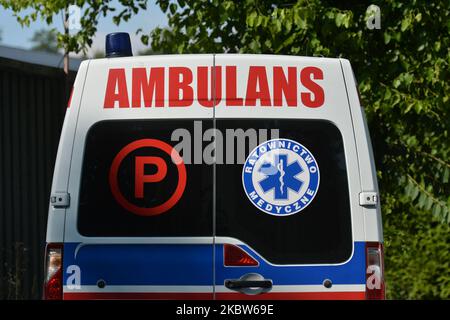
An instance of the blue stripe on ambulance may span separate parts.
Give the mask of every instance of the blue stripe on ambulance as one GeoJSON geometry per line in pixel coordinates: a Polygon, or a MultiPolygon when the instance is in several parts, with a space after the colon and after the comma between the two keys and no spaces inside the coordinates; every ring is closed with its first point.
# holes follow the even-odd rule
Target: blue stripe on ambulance
{"type": "MultiPolygon", "coordinates": [[[[108,285],[212,285],[213,274],[212,269],[212,246],[199,244],[89,244],[80,248],[75,259],[74,254],[79,243],[64,243],[64,270],[67,270],[67,266],[74,264],[79,266],[81,270],[81,285],[95,285],[99,279],[104,279],[108,285]]],[[[69,275],[64,273],[64,285],[69,275]]]]}
{"type": "MultiPolygon", "coordinates": [[[[212,246],[205,244],[90,244],[79,248],[75,259],[75,252],[80,243],[64,243],[64,271],[70,265],[78,265],[81,270],[81,285],[95,285],[99,279],[104,279],[108,285],[166,285],[191,286],[212,285],[213,274],[212,269],[212,246]]],[[[252,249],[244,245],[239,246],[254,257],[259,262],[259,266],[253,267],[224,267],[223,262],[223,245],[216,245],[216,285],[223,285],[226,279],[235,279],[241,277],[243,273],[256,272],[273,281],[274,285],[320,285],[327,278],[332,280],[333,284],[365,284],[365,242],[354,242],[354,254],[351,259],[342,265],[294,266],[279,266],[269,264],[258,256],[252,249]]],[[[69,274],[64,273],[64,283],[66,283],[69,274]]]]}

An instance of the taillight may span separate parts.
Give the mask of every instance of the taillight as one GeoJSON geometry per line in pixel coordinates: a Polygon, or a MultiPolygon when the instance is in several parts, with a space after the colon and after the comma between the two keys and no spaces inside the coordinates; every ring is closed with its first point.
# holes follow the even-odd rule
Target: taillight
{"type": "Polygon", "coordinates": [[[259,263],[252,257],[239,247],[235,245],[229,244],[224,244],[224,265],[227,266],[257,266],[259,263]]]}
{"type": "Polygon", "coordinates": [[[366,299],[372,300],[376,300],[385,299],[385,291],[384,270],[384,266],[383,247],[382,243],[376,242],[367,242],[366,245],[366,299]]]}
{"type": "Polygon", "coordinates": [[[72,87],[71,91],[67,105],[67,108],[70,108],[71,104],[71,102],[73,94],[74,88],[72,87]]]}
{"type": "Polygon", "coordinates": [[[61,300],[63,295],[62,276],[62,267],[63,249],[63,245],[59,243],[48,243],[46,247],[46,251],[45,256],[46,257],[45,264],[44,299],[49,300],[61,300]]]}

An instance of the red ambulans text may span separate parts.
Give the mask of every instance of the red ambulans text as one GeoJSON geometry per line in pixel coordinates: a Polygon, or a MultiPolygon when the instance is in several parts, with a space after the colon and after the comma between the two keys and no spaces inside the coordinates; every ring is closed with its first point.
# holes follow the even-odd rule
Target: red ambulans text
{"type": "Polygon", "coordinates": [[[238,79],[238,71],[236,66],[217,66],[213,67],[199,66],[194,69],[186,67],[153,67],[149,68],[139,67],[131,68],[131,79],[127,74],[128,70],[124,68],[113,68],[109,70],[104,101],[104,108],[181,107],[190,107],[196,100],[201,106],[209,108],[222,103],[230,107],[253,106],[259,105],[263,107],[296,107],[300,105],[311,108],[321,107],[324,103],[325,96],[321,82],[324,78],[322,69],[312,66],[308,66],[303,68],[274,66],[270,68],[263,66],[249,66],[247,79],[238,79]],[[245,83],[244,88],[238,88],[242,83],[245,83]]]}

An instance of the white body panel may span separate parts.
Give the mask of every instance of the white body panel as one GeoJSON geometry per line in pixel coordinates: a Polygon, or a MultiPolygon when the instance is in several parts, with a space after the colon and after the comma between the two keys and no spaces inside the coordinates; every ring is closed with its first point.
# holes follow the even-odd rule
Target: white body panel
{"type": "MultiPolygon", "coordinates": [[[[67,192],[68,188],[69,176],[74,141],[78,117],[86,76],[87,75],[90,61],[86,61],[81,64],[75,81],[70,104],[66,111],[64,123],[62,129],[55,166],[51,191],[51,194],[62,192],[67,192]]],[[[63,242],[64,238],[64,232],[66,208],[54,208],[50,202],[47,229],[46,243],[57,242],[63,242]]]]}
{"type": "MultiPolygon", "coordinates": [[[[360,104],[356,89],[357,85],[349,61],[341,58],[342,67],[349,101],[355,140],[357,145],[361,184],[362,191],[374,191],[378,192],[378,187],[374,160],[371,141],[364,112],[360,104]]],[[[364,231],[366,241],[383,241],[381,214],[381,210],[379,204],[375,207],[363,207],[365,226],[364,231]]]]}

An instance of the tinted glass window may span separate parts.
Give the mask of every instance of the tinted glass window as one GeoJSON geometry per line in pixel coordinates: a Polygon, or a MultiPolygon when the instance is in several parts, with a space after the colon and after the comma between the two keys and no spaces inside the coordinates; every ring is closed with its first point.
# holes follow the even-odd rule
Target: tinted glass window
{"type": "MultiPolygon", "coordinates": [[[[279,216],[264,212],[251,202],[243,189],[243,164],[225,164],[217,166],[217,182],[216,229],[217,235],[236,238],[247,244],[271,263],[284,264],[340,263],[348,259],[352,251],[352,235],[348,185],[342,137],[338,129],[332,123],[321,121],[291,120],[217,120],[217,126],[223,133],[227,129],[279,129],[279,138],[292,140],[301,144],[314,156],[320,171],[320,182],[315,196],[305,208],[299,212],[291,215],[279,216]]],[[[294,173],[285,169],[284,183],[290,182],[293,189],[295,189],[294,173]]],[[[275,185],[271,192],[275,192],[275,187],[279,187],[278,178],[271,183],[275,185]]],[[[238,152],[235,143],[234,155],[238,152]]],[[[292,159],[287,158],[287,164],[291,163],[292,159]]],[[[246,156],[251,151],[247,147],[246,156]]]]}
{"type": "MultiPolygon", "coordinates": [[[[191,135],[194,143],[194,120],[134,120],[132,121],[106,121],[95,124],[89,131],[86,140],[81,183],[78,216],[78,229],[81,234],[87,236],[147,236],[151,237],[162,236],[212,236],[212,174],[213,166],[205,166],[185,163],[186,180],[184,191],[177,190],[180,180],[180,171],[163,145],[175,146],[178,142],[171,142],[172,131],[182,129],[191,135]],[[156,214],[148,208],[160,208],[164,213],[156,214]],[[174,201],[169,201],[175,193],[174,197],[174,201]]],[[[212,125],[212,121],[202,121],[204,131],[212,125]]]]}

